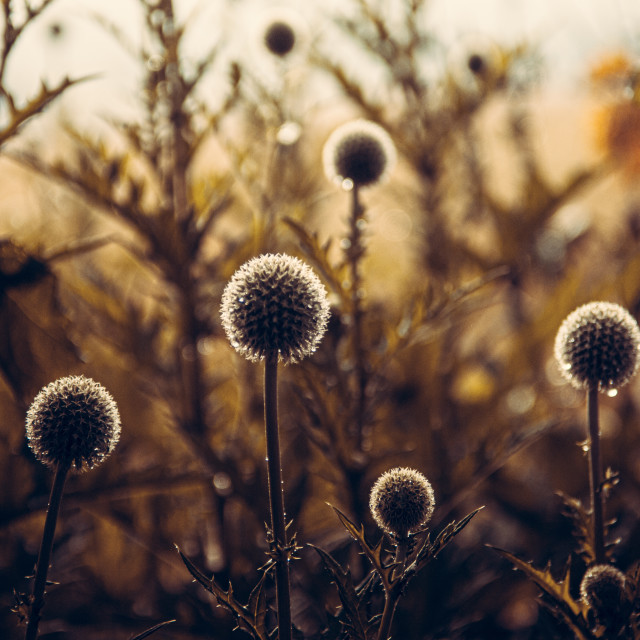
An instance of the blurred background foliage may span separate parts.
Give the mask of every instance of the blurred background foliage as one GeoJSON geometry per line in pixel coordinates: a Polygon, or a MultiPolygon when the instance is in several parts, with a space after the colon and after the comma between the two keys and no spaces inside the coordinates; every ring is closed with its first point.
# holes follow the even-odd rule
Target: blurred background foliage
{"type": "MultiPolygon", "coordinates": [[[[380,473],[393,466],[413,466],[428,476],[437,494],[434,527],[486,505],[454,543],[411,584],[396,614],[394,638],[570,638],[537,603],[537,590],[485,544],[561,569],[574,544],[558,491],[584,498],[587,493],[583,397],[561,382],[551,358],[554,335],[563,318],[578,305],[597,298],[621,303],[637,316],[640,309],[640,205],[636,184],[640,164],[640,86],[633,54],[606,51],[583,75],[589,86],[560,101],[549,98],[536,48],[473,38],[444,55],[421,0],[393,3],[354,0],[321,28],[289,13],[264,17],[290,23],[297,38],[290,54],[272,55],[256,30],[255,66],[224,58],[215,46],[197,59],[184,53],[183,40],[199,19],[177,20],[171,0],[138,0],[145,31],[141,46],[132,46],[117,26],[103,21],[100,26],[136,58],[140,82],[133,115],[104,118],[100,127],[88,127],[48,105],[76,90],[90,91],[91,77],[43,84],[26,102],[14,100],[4,73],[22,33],[44,20],[51,3],[3,2],[0,240],[0,474],[0,627],[3,637],[19,637],[11,590],[26,592],[35,562],[51,478],[25,445],[24,412],[41,386],[61,376],[81,372],[105,384],[120,405],[123,436],[113,456],[95,472],[71,478],[64,498],[41,633],[48,638],[126,638],[164,619],[177,619],[155,638],[231,638],[234,623],[187,574],[174,545],[223,585],[230,578],[240,599],[247,597],[265,560],[264,521],[268,518],[260,368],[235,356],[221,330],[218,307],[223,287],[236,269],[254,254],[284,251],[312,263],[330,291],[333,315],[328,333],[314,358],[282,370],[280,398],[286,504],[300,541],[324,547],[362,578],[365,564],[326,502],[365,525],[369,540],[379,537],[368,511],[368,491],[380,473]],[[360,259],[362,290],[354,297],[347,268],[350,195],[325,179],[321,146],[336,125],[361,116],[385,126],[397,146],[400,160],[388,183],[363,191],[365,253],[360,259]]],[[[620,569],[631,567],[640,547],[640,438],[637,381],[602,406],[604,461],[620,473],[621,482],[609,501],[620,569]]],[[[306,547],[292,569],[294,621],[308,636],[317,638],[338,597],[313,550],[306,547]]],[[[54,23],[49,36],[65,38],[65,23],[54,23]]]]}

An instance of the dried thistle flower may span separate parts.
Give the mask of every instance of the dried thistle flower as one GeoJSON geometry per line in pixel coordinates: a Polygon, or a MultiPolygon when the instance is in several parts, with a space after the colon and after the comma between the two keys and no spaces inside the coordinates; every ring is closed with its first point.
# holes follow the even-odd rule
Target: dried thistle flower
{"type": "Polygon", "coordinates": [[[29,444],[35,455],[43,464],[53,468],[59,467],[69,468],[73,465],[79,471],[90,469],[100,464],[113,450],[119,438],[121,429],[119,412],[116,404],[109,392],[101,385],[90,378],[82,376],[69,376],[58,379],[46,386],[37,394],[28,410],[26,418],[26,430],[29,444]]]}
{"type": "Polygon", "coordinates": [[[381,475],[373,485],[370,496],[370,510],[377,525],[387,533],[402,538],[427,523],[433,514],[435,503],[435,496],[431,485],[423,474],[414,469],[397,467],[390,470],[381,475]]]}
{"type": "Polygon", "coordinates": [[[239,268],[224,289],[221,304],[221,315],[223,327],[232,346],[241,354],[251,361],[262,360],[269,352],[277,352],[281,361],[287,364],[297,362],[314,352],[326,330],[330,310],[325,288],[311,268],[299,259],[285,254],[265,254],[250,260],[239,268]]]}
{"type": "Polygon", "coordinates": [[[619,615],[625,599],[625,588],[626,580],[625,576],[620,570],[613,566],[605,564],[591,566],[586,572],[580,584],[580,594],[590,607],[599,623],[608,627],[619,615]]]}
{"type": "Polygon", "coordinates": [[[387,132],[376,123],[362,119],[357,119],[346,123],[335,129],[327,140],[323,148],[323,162],[325,173],[329,179],[344,185],[354,185],[358,187],[371,186],[384,180],[395,164],[396,158],[396,151],[392,140],[387,132]]]}
{"type": "Polygon", "coordinates": [[[601,391],[614,390],[626,384],[636,372],[640,363],[638,357],[640,345],[640,330],[636,321],[627,310],[617,304],[605,302],[592,302],[577,308],[563,321],[555,340],[555,355],[564,376],[574,387],[583,388],[597,387],[601,391]]]}

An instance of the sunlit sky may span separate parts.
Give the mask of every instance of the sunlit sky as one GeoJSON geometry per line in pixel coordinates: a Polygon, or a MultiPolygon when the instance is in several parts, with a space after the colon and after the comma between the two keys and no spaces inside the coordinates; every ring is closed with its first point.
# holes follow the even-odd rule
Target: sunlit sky
{"type": "MultiPolygon", "coordinates": [[[[551,86],[579,83],[592,59],[600,52],[623,49],[640,53],[640,2],[636,0],[429,0],[425,23],[447,47],[470,34],[487,34],[506,44],[527,40],[537,45],[546,63],[546,77],[551,86]]],[[[37,91],[41,79],[54,81],[66,76],[76,77],[96,73],[103,74],[102,80],[82,90],[85,97],[104,109],[109,100],[117,101],[136,88],[133,60],[92,20],[92,13],[105,16],[122,30],[136,47],[140,45],[143,31],[138,0],[57,0],[25,34],[23,41],[15,51],[8,69],[8,83],[18,96],[27,96],[37,91]],[[54,24],[62,29],[58,38],[51,35],[54,24]]],[[[261,14],[275,6],[303,7],[312,33],[323,23],[319,16],[337,13],[349,4],[341,0],[277,3],[257,0],[174,0],[180,21],[192,16],[189,38],[184,52],[197,60],[222,36],[227,42],[229,55],[245,56],[250,39],[254,39],[261,14]]]]}

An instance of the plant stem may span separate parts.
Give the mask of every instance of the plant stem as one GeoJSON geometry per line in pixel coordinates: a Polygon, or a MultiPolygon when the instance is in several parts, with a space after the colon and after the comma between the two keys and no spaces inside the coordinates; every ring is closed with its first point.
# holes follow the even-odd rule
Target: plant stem
{"type": "Polygon", "coordinates": [[[360,301],[361,279],[359,263],[364,253],[364,247],[362,241],[362,233],[359,224],[363,217],[364,210],[360,203],[358,186],[354,184],[351,192],[352,196],[350,223],[349,248],[348,255],[351,273],[351,293],[353,332],[353,349],[355,361],[357,392],[355,417],[356,451],[361,452],[362,446],[366,400],[366,392],[367,380],[362,342],[362,319],[363,313],[360,301]]]}
{"type": "Polygon", "coordinates": [[[38,558],[32,596],[27,625],[25,640],[35,640],[38,635],[38,627],[40,619],[40,613],[44,605],[44,600],[47,576],[51,555],[55,530],[65,483],[69,467],[58,465],[55,474],[50,496],[42,539],[38,558]]]}
{"type": "Polygon", "coordinates": [[[388,592],[385,597],[385,604],[378,633],[377,640],[388,640],[390,636],[390,631],[391,625],[397,604],[399,598],[391,596],[388,592]]]}
{"type": "MultiPolygon", "coordinates": [[[[391,626],[397,604],[400,598],[402,591],[398,582],[395,582],[392,588],[385,592],[385,603],[378,633],[377,640],[388,640],[390,635],[391,626]]],[[[392,576],[396,579],[403,574],[406,562],[409,539],[407,533],[399,536],[396,548],[394,560],[399,566],[394,571],[392,576]]]]}
{"type": "Polygon", "coordinates": [[[605,562],[604,531],[602,488],[602,477],[600,447],[600,433],[598,413],[598,390],[595,385],[588,389],[587,402],[589,445],[590,486],[592,517],[593,538],[595,558],[595,562],[599,564],[605,562]]]}
{"type": "Polygon", "coordinates": [[[278,640],[291,640],[291,619],[289,573],[284,502],[280,453],[278,414],[278,380],[277,376],[278,362],[278,355],[275,351],[268,354],[265,359],[264,396],[267,451],[268,484],[271,516],[271,526],[273,538],[273,546],[276,555],[275,562],[276,591],[278,623],[278,640]]]}

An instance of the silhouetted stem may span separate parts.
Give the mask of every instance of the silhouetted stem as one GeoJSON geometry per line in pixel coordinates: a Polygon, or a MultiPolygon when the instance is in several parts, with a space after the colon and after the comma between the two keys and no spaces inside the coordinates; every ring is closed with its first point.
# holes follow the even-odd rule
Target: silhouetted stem
{"type": "Polygon", "coordinates": [[[594,386],[588,389],[587,403],[589,444],[590,490],[591,498],[592,520],[595,562],[599,564],[605,562],[604,531],[602,488],[602,477],[600,447],[600,435],[598,411],[598,388],[594,386]]]}
{"type": "MultiPolygon", "coordinates": [[[[395,583],[391,590],[385,591],[385,603],[378,633],[377,640],[388,640],[390,636],[391,626],[397,605],[402,592],[399,583],[395,583]]],[[[394,571],[394,578],[396,578],[404,572],[404,568],[406,563],[409,539],[406,534],[399,537],[396,547],[394,561],[399,565],[394,571]]]]}
{"type": "Polygon", "coordinates": [[[366,387],[367,383],[362,342],[362,310],[360,301],[361,289],[361,278],[359,264],[364,252],[361,229],[359,224],[362,219],[363,209],[360,203],[358,187],[354,185],[352,191],[352,200],[350,222],[349,250],[348,254],[351,272],[352,321],[353,325],[353,347],[357,380],[356,413],[355,417],[356,451],[361,451],[364,425],[364,419],[366,400],[366,387]]]}
{"type": "Polygon", "coordinates": [[[387,593],[385,599],[385,604],[377,638],[377,640],[389,640],[391,625],[397,604],[399,598],[394,597],[387,593]]]}
{"type": "Polygon", "coordinates": [[[38,628],[40,620],[40,613],[44,605],[45,590],[52,549],[55,530],[64,487],[69,467],[59,465],[55,473],[49,501],[43,534],[37,564],[25,638],[25,640],[35,640],[38,635],[38,628]]]}
{"type": "Polygon", "coordinates": [[[278,381],[277,377],[278,361],[278,352],[271,352],[265,359],[264,396],[267,451],[268,484],[271,516],[271,526],[273,538],[273,548],[276,554],[275,563],[276,590],[278,623],[278,640],[291,640],[291,619],[289,573],[285,515],[280,452],[278,416],[278,381]]]}

